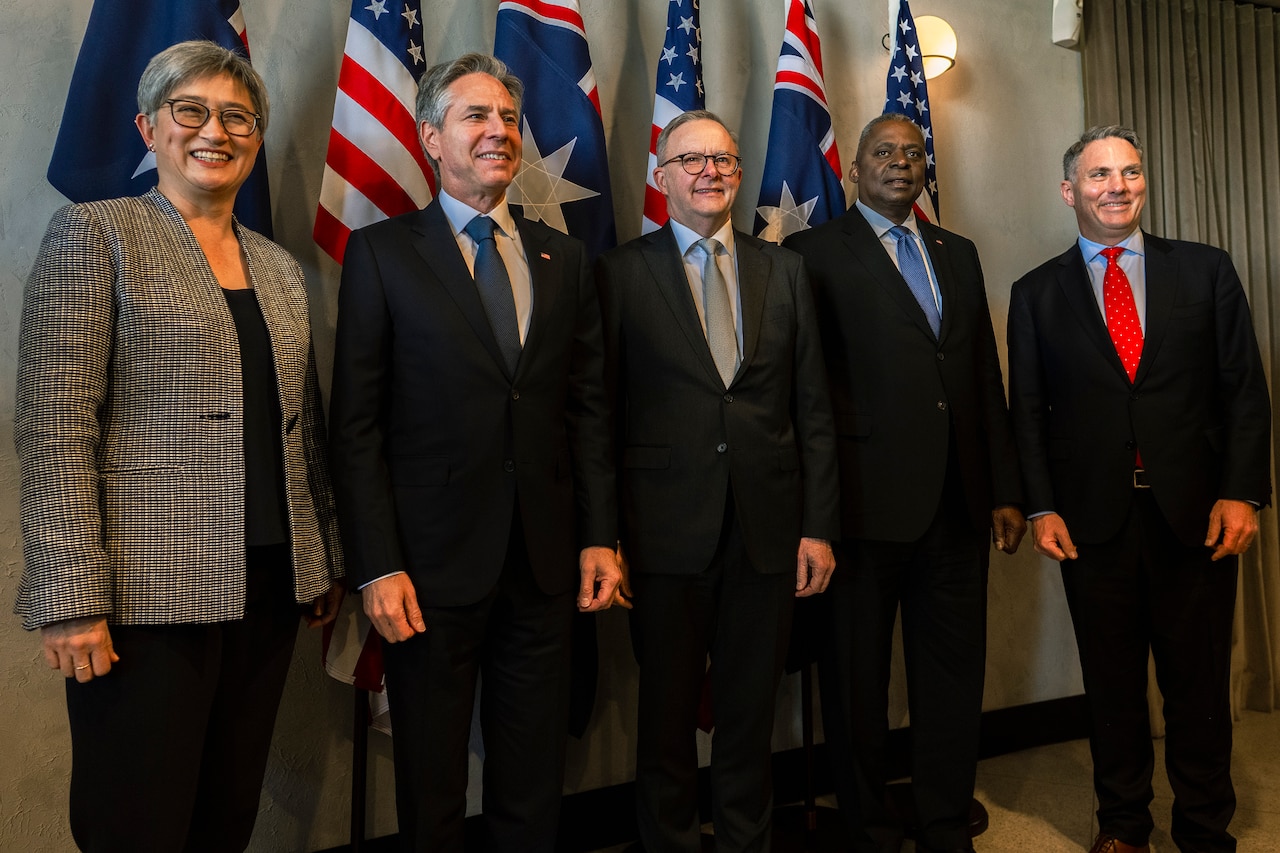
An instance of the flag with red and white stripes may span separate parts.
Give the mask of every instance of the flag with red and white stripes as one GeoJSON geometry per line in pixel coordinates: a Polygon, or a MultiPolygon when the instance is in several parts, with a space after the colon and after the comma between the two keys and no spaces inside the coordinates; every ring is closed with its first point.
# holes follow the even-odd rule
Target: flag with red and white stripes
{"type": "Polygon", "coordinates": [[[786,6],[786,24],[776,74],[768,144],[755,222],[756,236],[779,243],[789,235],[837,217],[845,212],[846,202],[841,179],[841,163],[823,77],[821,50],[812,0],[782,0],[786,6]]]}
{"type": "Polygon", "coordinates": [[[649,233],[663,226],[668,218],[666,200],[657,187],[653,174],[657,166],[657,138],[669,121],[685,111],[705,108],[705,93],[702,74],[701,41],[698,0],[670,0],[663,51],[658,63],[655,96],[644,201],[642,233],[649,233]]]}
{"type": "Polygon", "coordinates": [[[419,141],[414,112],[417,82],[428,66],[423,53],[423,25],[420,0],[353,0],[336,96],[327,156],[313,235],[317,243],[338,263],[342,263],[350,231],[427,205],[435,195],[435,178],[419,141]]]}
{"type": "Polygon", "coordinates": [[[926,164],[925,173],[926,187],[914,207],[916,215],[936,223],[940,222],[939,196],[934,141],[927,88],[919,40],[907,0],[889,0],[890,42],[890,60],[886,83],[886,100],[883,112],[902,114],[920,126],[925,142],[926,164]]]}

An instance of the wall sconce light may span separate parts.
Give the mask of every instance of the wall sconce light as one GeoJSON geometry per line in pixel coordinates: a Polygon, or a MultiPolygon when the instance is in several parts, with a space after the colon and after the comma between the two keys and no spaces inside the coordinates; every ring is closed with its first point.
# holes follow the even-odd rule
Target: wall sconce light
{"type": "MultiPolygon", "coordinates": [[[[953,28],[944,19],[934,16],[921,16],[913,18],[922,55],[922,63],[926,79],[935,78],[954,66],[957,53],[957,40],[953,28]]],[[[889,50],[889,34],[882,38],[882,45],[889,50]]]]}

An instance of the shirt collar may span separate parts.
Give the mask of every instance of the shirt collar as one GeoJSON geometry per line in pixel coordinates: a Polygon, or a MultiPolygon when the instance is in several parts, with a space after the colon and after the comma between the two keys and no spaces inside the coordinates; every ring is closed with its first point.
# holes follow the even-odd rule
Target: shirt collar
{"type": "MultiPolygon", "coordinates": [[[[686,255],[693,244],[702,239],[701,235],[671,218],[670,225],[682,258],[686,255]]],[[[711,237],[717,240],[731,257],[735,254],[734,237],[731,218],[716,232],[711,237]]]]}
{"type": "Polygon", "coordinates": [[[491,218],[505,236],[512,238],[515,233],[514,219],[505,196],[489,213],[484,214],[441,190],[437,197],[455,237],[461,232],[475,216],[486,215],[491,218]]]}
{"type": "MultiPolygon", "coordinates": [[[[1108,244],[1096,243],[1079,234],[1078,239],[1078,245],[1086,263],[1092,263],[1104,249],[1108,248],[1108,244]]],[[[1140,256],[1145,255],[1143,235],[1140,229],[1136,229],[1130,236],[1113,245],[1121,247],[1140,256]]]]}
{"type": "MultiPolygon", "coordinates": [[[[861,200],[857,200],[855,204],[873,230],[877,237],[882,239],[889,230],[899,225],[861,202],[861,200]]],[[[913,211],[901,225],[909,230],[918,237],[920,236],[918,224],[913,211]]]]}

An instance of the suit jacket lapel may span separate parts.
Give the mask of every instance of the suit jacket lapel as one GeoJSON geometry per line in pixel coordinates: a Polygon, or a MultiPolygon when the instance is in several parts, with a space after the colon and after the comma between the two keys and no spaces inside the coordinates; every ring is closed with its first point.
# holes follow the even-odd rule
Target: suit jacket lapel
{"type": "MultiPolygon", "coordinates": [[[[541,336],[560,291],[569,274],[563,269],[564,259],[547,247],[545,235],[532,229],[520,213],[513,209],[513,218],[520,234],[531,279],[532,302],[530,323],[524,346],[525,351],[537,343],[541,336]]],[[[516,372],[526,361],[522,356],[516,372]]]]}
{"type": "Polygon", "coordinates": [[[1145,324],[1143,349],[1135,379],[1135,385],[1141,383],[1149,371],[1169,326],[1172,308],[1176,301],[1180,284],[1176,266],[1169,258],[1171,246],[1165,241],[1144,232],[1146,299],[1145,324]]]}
{"type": "Polygon", "coordinates": [[[936,278],[942,304],[939,342],[946,340],[950,327],[950,320],[954,312],[947,309],[956,305],[955,292],[956,276],[953,269],[950,252],[943,238],[944,232],[930,223],[918,221],[918,226],[936,278]]]}
{"type": "Polygon", "coordinates": [[[477,289],[444,212],[438,201],[434,201],[422,210],[413,226],[416,235],[414,245],[427,267],[443,289],[451,296],[466,320],[499,367],[506,373],[505,361],[494,335],[477,289]]]}
{"type": "Polygon", "coordinates": [[[737,375],[741,376],[749,366],[758,345],[766,294],[771,268],[769,258],[761,251],[755,238],[735,230],[740,309],[743,334],[742,361],[737,375]]]}
{"type": "Polygon", "coordinates": [[[1128,376],[1107,330],[1104,317],[1099,309],[1085,262],[1077,242],[1059,258],[1057,272],[1058,284],[1077,319],[1091,342],[1109,362],[1124,381],[1128,383],[1128,376]]]}
{"type": "Polygon", "coordinates": [[[641,251],[656,287],[666,302],[691,349],[705,369],[719,383],[720,377],[706,340],[706,336],[698,316],[676,240],[669,224],[648,236],[648,242],[641,251]]]}
{"type": "Polygon", "coordinates": [[[869,275],[931,340],[935,337],[922,308],[916,301],[907,284],[872,228],[856,207],[850,209],[843,218],[844,234],[847,247],[856,262],[862,265],[869,275]]]}

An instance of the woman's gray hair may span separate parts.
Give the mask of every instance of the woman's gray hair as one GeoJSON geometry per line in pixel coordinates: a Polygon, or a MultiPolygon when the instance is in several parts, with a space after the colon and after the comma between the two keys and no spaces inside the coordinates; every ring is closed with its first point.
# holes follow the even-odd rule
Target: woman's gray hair
{"type": "Polygon", "coordinates": [[[210,77],[227,76],[244,87],[249,95],[253,111],[260,116],[257,125],[259,136],[265,133],[269,116],[269,100],[265,83],[244,55],[207,40],[194,40],[177,43],[150,59],[140,78],[137,91],[138,110],[154,123],[157,113],[174,91],[186,83],[210,77]]]}
{"type": "Polygon", "coordinates": [[[1141,162],[1144,156],[1142,143],[1137,133],[1128,127],[1116,125],[1096,126],[1087,130],[1065,152],[1063,160],[1063,170],[1064,180],[1070,182],[1074,180],[1078,162],[1086,146],[1090,143],[1108,138],[1117,138],[1127,142],[1135,149],[1141,162]]]}

